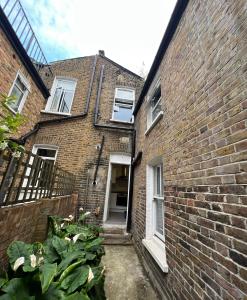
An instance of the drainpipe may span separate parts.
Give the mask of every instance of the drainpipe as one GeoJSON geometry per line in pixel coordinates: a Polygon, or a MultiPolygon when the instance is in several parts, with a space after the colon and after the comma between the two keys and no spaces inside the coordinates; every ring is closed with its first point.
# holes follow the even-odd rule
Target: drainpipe
{"type": "Polygon", "coordinates": [[[94,175],[93,184],[94,185],[96,185],[96,180],[99,166],[102,153],[104,144],[105,137],[103,136],[102,135],[102,139],[100,148],[98,157],[95,171],[94,175]]]}
{"type": "Polygon", "coordinates": [[[136,132],[134,129],[132,137],[132,143],[131,160],[130,178],[129,195],[128,208],[127,225],[127,232],[130,232],[131,228],[132,218],[132,208],[133,196],[134,172],[133,159],[134,161],[135,150],[136,136],[136,132]]]}

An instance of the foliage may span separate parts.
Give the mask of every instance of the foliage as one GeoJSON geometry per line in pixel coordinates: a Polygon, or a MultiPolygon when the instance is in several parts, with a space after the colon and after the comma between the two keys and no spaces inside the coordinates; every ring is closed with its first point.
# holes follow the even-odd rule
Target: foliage
{"type": "Polygon", "coordinates": [[[1,119],[0,122],[0,150],[2,150],[9,149],[14,157],[19,157],[22,152],[24,151],[24,147],[15,142],[10,139],[10,136],[17,131],[21,124],[23,124],[24,120],[25,120],[23,116],[22,116],[18,113],[14,114],[9,112],[7,108],[10,103],[15,101],[15,97],[11,96],[9,97],[5,95],[1,94],[0,95],[1,99],[2,98],[1,102],[3,114],[1,119]]]}
{"type": "MultiPolygon", "coordinates": [[[[100,264],[101,258],[104,253],[104,249],[102,245],[102,238],[99,237],[99,228],[86,225],[81,225],[81,221],[73,222],[73,217],[69,215],[69,218],[62,219],[58,217],[49,217],[49,234],[47,240],[43,243],[26,244],[20,241],[14,241],[9,247],[7,252],[9,259],[9,270],[5,278],[0,278],[0,300],[21,299],[33,299],[44,300],[48,299],[75,300],[91,300],[89,299],[101,300],[105,299],[103,284],[104,284],[104,268],[100,264]]],[[[80,214],[84,221],[86,214],[80,214]]]]}

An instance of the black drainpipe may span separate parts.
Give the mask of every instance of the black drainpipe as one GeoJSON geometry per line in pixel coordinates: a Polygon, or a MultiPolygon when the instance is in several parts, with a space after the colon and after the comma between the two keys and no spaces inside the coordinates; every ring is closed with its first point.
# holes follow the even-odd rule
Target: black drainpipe
{"type": "Polygon", "coordinates": [[[106,137],[102,136],[102,139],[100,148],[98,157],[95,171],[94,175],[93,184],[94,185],[96,185],[96,180],[99,166],[102,153],[104,144],[104,140],[105,138],[106,137]]]}
{"type": "Polygon", "coordinates": [[[95,75],[97,61],[98,55],[95,55],[94,60],[92,66],[92,71],[90,80],[89,85],[86,101],[85,111],[82,113],[71,116],[67,116],[53,119],[49,120],[41,121],[36,124],[33,129],[18,139],[10,139],[20,144],[24,145],[26,141],[29,137],[35,133],[40,129],[42,125],[46,125],[56,123],[58,123],[69,120],[73,120],[86,117],[88,113],[90,101],[90,99],[92,91],[93,83],[95,75]]]}
{"type": "Polygon", "coordinates": [[[129,182],[130,180],[129,191],[129,196],[128,207],[127,224],[127,232],[130,232],[131,228],[132,218],[132,207],[133,193],[134,175],[134,167],[133,162],[135,154],[136,133],[136,132],[134,129],[132,137],[132,145],[131,158],[130,175],[129,182]]]}

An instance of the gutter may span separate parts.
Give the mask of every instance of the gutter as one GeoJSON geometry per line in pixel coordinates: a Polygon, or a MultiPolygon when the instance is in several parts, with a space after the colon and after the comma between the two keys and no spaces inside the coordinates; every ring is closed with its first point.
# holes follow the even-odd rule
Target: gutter
{"type": "Polygon", "coordinates": [[[153,62],[142,90],[132,115],[136,116],[142,104],[150,86],[162,61],[163,58],[171,42],[180,21],[189,1],[190,0],[177,0],[177,2],[171,17],[168,25],[161,42],[156,55],[153,62]]]}

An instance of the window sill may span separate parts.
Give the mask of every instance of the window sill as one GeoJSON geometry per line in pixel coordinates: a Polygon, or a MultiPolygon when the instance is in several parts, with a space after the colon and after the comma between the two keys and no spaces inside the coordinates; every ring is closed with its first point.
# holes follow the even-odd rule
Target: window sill
{"type": "Polygon", "coordinates": [[[51,114],[54,115],[67,116],[71,116],[71,114],[70,113],[66,113],[54,112],[43,110],[41,110],[41,113],[51,114]]]}
{"type": "Polygon", "coordinates": [[[157,115],[155,119],[149,127],[145,132],[145,135],[148,135],[150,132],[159,121],[163,116],[163,111],[160,111],[158,115],[157,115]]]}
{"type": "Polygon", "coordinates": [[[131,125],[135,123],[134,122],[120,121],[121,120],[110,119],[110,121],[116,123],[129,124],[131,125]]]}
{"type": "Polygon", "coordinates": [[[5,107],[14,114],[17,115],[15,114],[20,113],[18,110],[16,111],[6,104],[5,103],[5,107]]]}
{"type": "Polygon", "coordinates": [[[162,242],[162,241],[155,237],[150,238],[152,239],[143,239],[142,242],[143,244],[152,256],[159,266],[164,273],[168,273],[168,267],[166,259],[166,254],[165,243],[162,242]]]}

